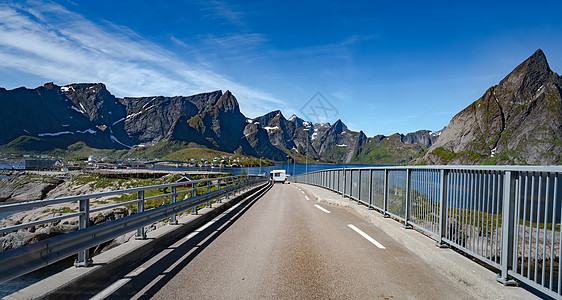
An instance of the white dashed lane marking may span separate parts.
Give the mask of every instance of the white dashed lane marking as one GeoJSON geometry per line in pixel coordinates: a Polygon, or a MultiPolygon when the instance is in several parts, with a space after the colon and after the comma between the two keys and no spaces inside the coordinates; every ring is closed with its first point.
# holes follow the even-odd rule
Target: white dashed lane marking
{"type": "Polygon", "coordinates": [[[330,214],[328,213],[332,213],[331,212],[317,204],[313,205],[320,210],[324,212],[330,214]]]}
{"type": "Polygon", "coordinates": [[[371,237],[361,230],[355,226],[351,224],[347,225],[347,226],[359,234],[373,244],[380,249],[386,249],[383,245],[371,237]]]}

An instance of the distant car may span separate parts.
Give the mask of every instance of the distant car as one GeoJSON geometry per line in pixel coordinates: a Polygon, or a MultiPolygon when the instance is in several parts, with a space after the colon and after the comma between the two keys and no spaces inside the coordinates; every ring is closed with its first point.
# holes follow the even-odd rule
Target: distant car
{"type": "Polygon", "coordinates": [[[274,170],[270,172],[270,178],[274,183],[277,182],[285,183],[287,179],[286,171],[284,170],[274,170]]]}

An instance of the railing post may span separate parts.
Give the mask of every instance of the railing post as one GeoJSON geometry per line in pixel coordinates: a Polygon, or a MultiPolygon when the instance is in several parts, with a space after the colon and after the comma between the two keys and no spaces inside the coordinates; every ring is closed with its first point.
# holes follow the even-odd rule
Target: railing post
{"type": "Polygon", "coordinates": [[[353,200],[352,196],[353,190],[353,169],[351,169],[350,172],[350,190],[348,191],[349,199],[350,200],[352,201],[353,200]]]}
{"type": "MultiPolygon", "coordinates": [[[[86,229],[89,225],[89,199],[84,199],[79,201],[79,209],[82,214],[79,217],[79,230],[86,229]]],[[[89,248],[78,252],[78,256],[74,263],[75,267],[86,267],[92,264],[92,260],[89,256],[89,248]]]]}
{"type": "Polygon", "coordinates": [[[373,210],[374,209],[373,204],[373,170],[371,169],[369,169],[369,190],[368,192],[369,202],[368,206],[369,210],[373,210]]]}
{"type": "Polygon", "coordinates": [[[358,203],[356,204],[361,205],[361,184],[362,178],[361,171],[359,168],[358,172],[359,176],[358,177],[358,197],[357,201],[358,203]]]}
{"type": "MultiPolygon", "coordinates": [[[[138,191],[137,194],[137,200],[139,200],[137,203],[137,213],[142,213],[144,210],[145,203],[144,202],[145,195],[144,191],[138,191]]],[[[146,228],[142,227],[138,229],[137,228],[137,233],[135,237],[135,239],[140,239],[138,240],[146,239],[146,234],[145,229],[146,228]]]]}
{"type": "MultiPolygon", "coordinates": [[[[176,203],[177,199],[177,193],[176,195],[177,189],[177,188],[178,187],[175,186],[171,187],[171,204],[176,203]]],[[[169,224],[172,225],[177,225],[178,223],[176,216],[176,214],[173,214],[171,217],[169,224]]]]}
{"type": "MultiPolygon", "coordinates": [[[[221,181],[223,181],[219,178],[217,181],[217,191],[220,191],[221,189],[221,181]]],[[[222,196],[219,196],[217,199],[217,203],[221,203],[222,202],[221,200],[222,196]]]]}
{"type": "Polygon", "coordinates": [[[501,273],[497,275],[497,280],[504,285],[516,285],[516,281],[508,279],[508,271],[512,269],[513,257],[513,248],[514,231],[515,193],[514,193],[516,185],[514,181],[516,177],[511,171],[505,171],[503,181],[503,191],[502,214],[501,245],[500,269],[501,273]]]}
{"type": "Polygon", "coordinates": [[[412,229],[412,225],[408,224],[411,216],[411,174],[412,170],[411,169],[407,169],[406,184],[406,194],[405,221],[404,228],[407,229],[412,229]]]}
{"type": "Polygon", "coordinates": [[[346,187],[346,170],[347,169],[343,168],[343,183],[342,192],[342,196],[345,197],[346,187]]]}
{"type": "MultiPolygon", "coordinates": [[[[196,197],[197,195],[197,183],[193,183],[195,184],[192,184],[192,189],[191,193],[190,198],[196,197]]],[[[196,206],[192,208],[191,213],[193,215],[197,215],[198,213],[198,211],[197,206],[196,206]]]]}
{"type": "MultiPolygon", "coordinates": [[[[212,180],[208,180],[210,181],[207,181],[207,195],[211,193],[211,191],[212,185],[211,187],[212,180]]],[[[206,207],[211,208],[212,206],[211,202],[211,198],[208,198],[208,200],[206,206],[206,207]]]]}
{"type": "Polygon", "coordinates": [[[449,246],[444,243],[443,239],[446,235],[448,219],[448,184],[449,170],[440,170],[440,176],[441,178],[439,192],[439,201],[440,205],[439,212],[439,239],[436,243],[436,247],[437,246],[441,248],[445,248],[449,246]]]}
{"type": "Polygon", "coordinates": [[[383,215],[385,218],[389,218],[390,216],[388,213],[389,205],[388,201],[389,195],[389,169],[385,169],[384,182],[383,204],[383,215]]]}

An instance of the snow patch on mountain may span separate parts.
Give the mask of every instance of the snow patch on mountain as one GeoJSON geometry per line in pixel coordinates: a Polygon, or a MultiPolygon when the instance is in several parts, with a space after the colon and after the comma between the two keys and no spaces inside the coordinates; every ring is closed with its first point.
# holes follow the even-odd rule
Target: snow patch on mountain
{"type": "Polygon", "coordinates": [[[60,131],[62,132],[48,133],[42,133],[38,134],[39,137],[48,136],[57,136],[65,134],[74,134],[73,132],[67,131],[60,131]]]}
{"type": "Polygon", "coordinates": [[[269,131],[278,130],[280,130],[280,128],[281,127],[277,126],[272,127],[267,126],[263,127],[263,128],[268,131],[269,134],[269,131]]]}
{"type": "Polygon", "coordinates": [[[96,134],[96,131],[92,129],[87,129],[83,131],[78,130],[75,132],[80,133],[84,134],[85,133],[96,134]]]}

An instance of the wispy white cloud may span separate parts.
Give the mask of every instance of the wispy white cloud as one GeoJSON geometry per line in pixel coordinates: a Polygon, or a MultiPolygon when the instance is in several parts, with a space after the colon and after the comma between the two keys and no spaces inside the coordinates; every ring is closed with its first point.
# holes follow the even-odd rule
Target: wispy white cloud
{"type": "Polygon", "coordinates": [[[231,24],[240,28],[246,28],[245,24],[242,19],[243,12],[233,5],[227,3],[223,1],[213,0],[205,0],[198,3],[201,7],[201,11],[206,14],[207,17],[212,18],[218,21],[223,20],[231,24]]]}
{"type": "Polygon", "coordinates": [[[190,48],[188,44],[181,40],[173,36],[172,37],[171,35],[170,40],[178,45],[186,48],[190,48]]]}
{"type": "MultiPolygon", "coordinates": [[[[257,115],[286,105],[285,101],[279,99],[265,92],[235,82],[199,63],[187,61],[167,50],[145,39],[128,28],[107,23],[98,24],[56,3],[35,1],[24,4],[4,3],[0,4],[0,68],[17,70],[45,78],[50,78],[60,84],[79,82],[104,82],[112,92],[119,96],[176,95],[187,95],[219,89],[229,89],[239,98],[242,111],[249,115],[257,115]]],[[[255,39],[259,37],[248,35],[247,39],[255,39]]],[[[174,43],[188,45],[184,42],[178,40],[174,43]]]]}

